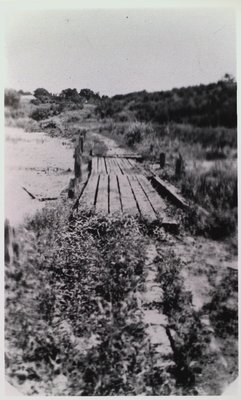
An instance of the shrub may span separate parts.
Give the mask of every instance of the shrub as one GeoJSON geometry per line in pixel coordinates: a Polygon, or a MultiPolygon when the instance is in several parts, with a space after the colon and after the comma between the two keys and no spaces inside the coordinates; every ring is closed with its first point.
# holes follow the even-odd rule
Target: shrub
{"type": "Polygon", "coordinates": [[[33,111],[30,115],[31,118],[37,121],[42,121],[40,120],[46,119],[53,116],[60,114],[62,110],[62,107],[58,105],[51,104],[48,104],[40,106],[33,111]]]}
{"type": "Polygon", "coordinates": [[[153,133],[153,129],[151,125],[149,124],[142,123],[138,122],[135,122],[130,124],[125,132],[125,140],[127,145],[131,147],[133,147],[136,143],[140,143],[144,137],[149,135],[153,133]]]}
{"type": "MultiPolygon", "coordinates": [[[[52,96],[46,89],[42,88],[39,88],[35,90],[34,93],[35,98],[40,102],[38,103],[43,103],[50,102],[52,96]]],[[[35,102],[34,104],[36,104],[35,102]]]]}
{"type": "Polygon", "coordinates": [[[20,100],[20,94],[16,91],[12,89],[6,89],[4,95],[4,105],[7,106],[14,108],[17,108],[19,106],[20,100]]]}
{"type": "Polygon", "coordinates": [[[30,115],[31,118],[37,121],[39,121],[45,119],[46,119],[51,115],[50,110],[50,109],[38,107],[37,109],[33,111],[30,115]]]}
{"type": "Polygon", "coordinates": [[[215,329],[216,334],[220,337],[224,338],[230,335],[232,335],[237,338],[238,336],[238,282],[237,271],[228,269],[223,272],[221,280],[216,284],[214,289],[210,292],[211,301],[204,306],[204,310],[208,311],[210,314],[210,318],[215,329]]]}

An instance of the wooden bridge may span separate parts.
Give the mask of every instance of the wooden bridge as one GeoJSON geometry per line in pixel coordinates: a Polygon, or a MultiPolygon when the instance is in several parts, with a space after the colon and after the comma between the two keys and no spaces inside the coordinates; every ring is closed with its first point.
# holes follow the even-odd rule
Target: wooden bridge
{"type": "Polygon", "coordinates": [[[122,213],[127,213],[131,215],[140,215],[151,221],[158,219],[159,220],[166,218],[165,214],[166,204],[162,197],[160,197],[145,175],[143,170],[138,162],[130,155],[113,155],[104,157],[92,156],[91,172],[88,180],[81,194],[79,201],[79,207],[107,214],[122,213]]]}

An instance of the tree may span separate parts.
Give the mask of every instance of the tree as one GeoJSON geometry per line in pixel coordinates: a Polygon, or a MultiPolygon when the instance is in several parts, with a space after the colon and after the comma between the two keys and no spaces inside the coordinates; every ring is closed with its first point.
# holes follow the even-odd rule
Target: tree
{"type": "Polygon", "coordinates": [[[81,97],[88,101],[92,99],[95,100],[100,99],[100,97],[99,92],[96,92],[96,93],[89,89],[85,88],[86,89],[81,89],[79,94],[80,96],[81,97]]]}
{"type": "Polygon", "coordinates": [[[51,95],[46,89],[42,88],[39,88],[34,91],[34,96],[39,99],[41,99],[43,97],[51,97],[51,95]]]}
{"type": "Polygon", "coordinates": [[[225,74],[222,79],[222,81],[229,83],[235,83],[235,79],[233,75],[226,73],[225,74]]]}
{"type": "Polygon", "coordinates": [[[76,89],[74,88],[75,89],[67,88],[69,89],[64,89],[60,94],[60,98],[71,101],[75,103],[77,103],[81,102],[81,98],[78,93],[76,89]]]}

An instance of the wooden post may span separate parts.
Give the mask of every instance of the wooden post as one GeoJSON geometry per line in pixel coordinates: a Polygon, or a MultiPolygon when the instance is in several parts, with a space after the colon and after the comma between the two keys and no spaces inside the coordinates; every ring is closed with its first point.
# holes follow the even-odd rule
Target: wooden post
{"type": "Polygon", "coordinates": [[[162,170],[165,166],[165,153],[161,152],[163,153],[160,153],[159,159],[160,167],[162,170]]]}
{"type": "Polygon", "coordinates": [[[10,244],[10,226],[8,220],[5,221],[4,233],[5,255],[5,263],[9,263],[10,261],[10,251],[11,253],[10,244]]]}
{"type": "Polygon", "coordinates": [[[90,175],[92,168],[92,163],[93,149],[90,149],[90,153],[89,154],[90,158],[88,164],[88,171],[90,175]]]}
{"type": "Polygon", "coordinates": [[[74,166],[75,178],[77,179],[81,179],[82,175],[82,151],[83,143],[80,139],[79,142],[75,149],[74,156],[75,161],[74,166]]]}
{"type": "Polygon", "coordinates": [[[181,179],[180,178],[184,170],[183,158],[182,157],[180,153],[179,154],[179,155],[177,159],[176,158],[175,171],[175,176],[177,179],[181,179]]]}
{"type": "Polygon", "coordinates": [[[5,255],[4,257],[5,259],[5,263],[7,264],[11,262],[15,259],[19,259],[19,245],[16,238],[15,229],[11,227],[8,220],[7,219],[5,220],[4,233],[5,255]]]}
{"type": "Polygon", "coordinates": [[[68,198],[69,198],[73,199],[75,196],[75,178],[71,178],[73,179],[70,179],[70,181],[68,189],[68,198]]]}
{"type": "Polygon", "coordinates": [[[84,150],[84,138],[81,134],[79,137],[79,143],[81,151],[82,154],[84,150]]]}
{"type": "Polygon", "coordinates": [[[83,137],[81,136],[80,135],[79,140],[77,146],[75,147],[74,154],[74,173],[75,177],[74,178],[70,180],[68,191],[68,197],[72,199],[73,198],[75,197],[76,188],[78,187],[78,183],[81,181],[82,175],[82,163],[83,137]]]}

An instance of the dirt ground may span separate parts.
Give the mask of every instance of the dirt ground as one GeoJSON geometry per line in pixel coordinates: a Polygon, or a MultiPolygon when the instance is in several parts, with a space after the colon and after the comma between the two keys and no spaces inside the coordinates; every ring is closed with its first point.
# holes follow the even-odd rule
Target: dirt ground
{"type": "Polygon", "coordinates": [[[73,149],[70,141],[57,138],[51,138],[42,132],[36,133],[26,133],[21,128],[5,127],[5,218],[9,218],[11,225],[16,225],[23,222],[25,216],[32,214],[38,209],[41,209],[45,203],[31,198],[23,189],[23,186],[36,197],[59,197],[61,190],[68,184],[69,180],[73,173],[73,149]]]}

